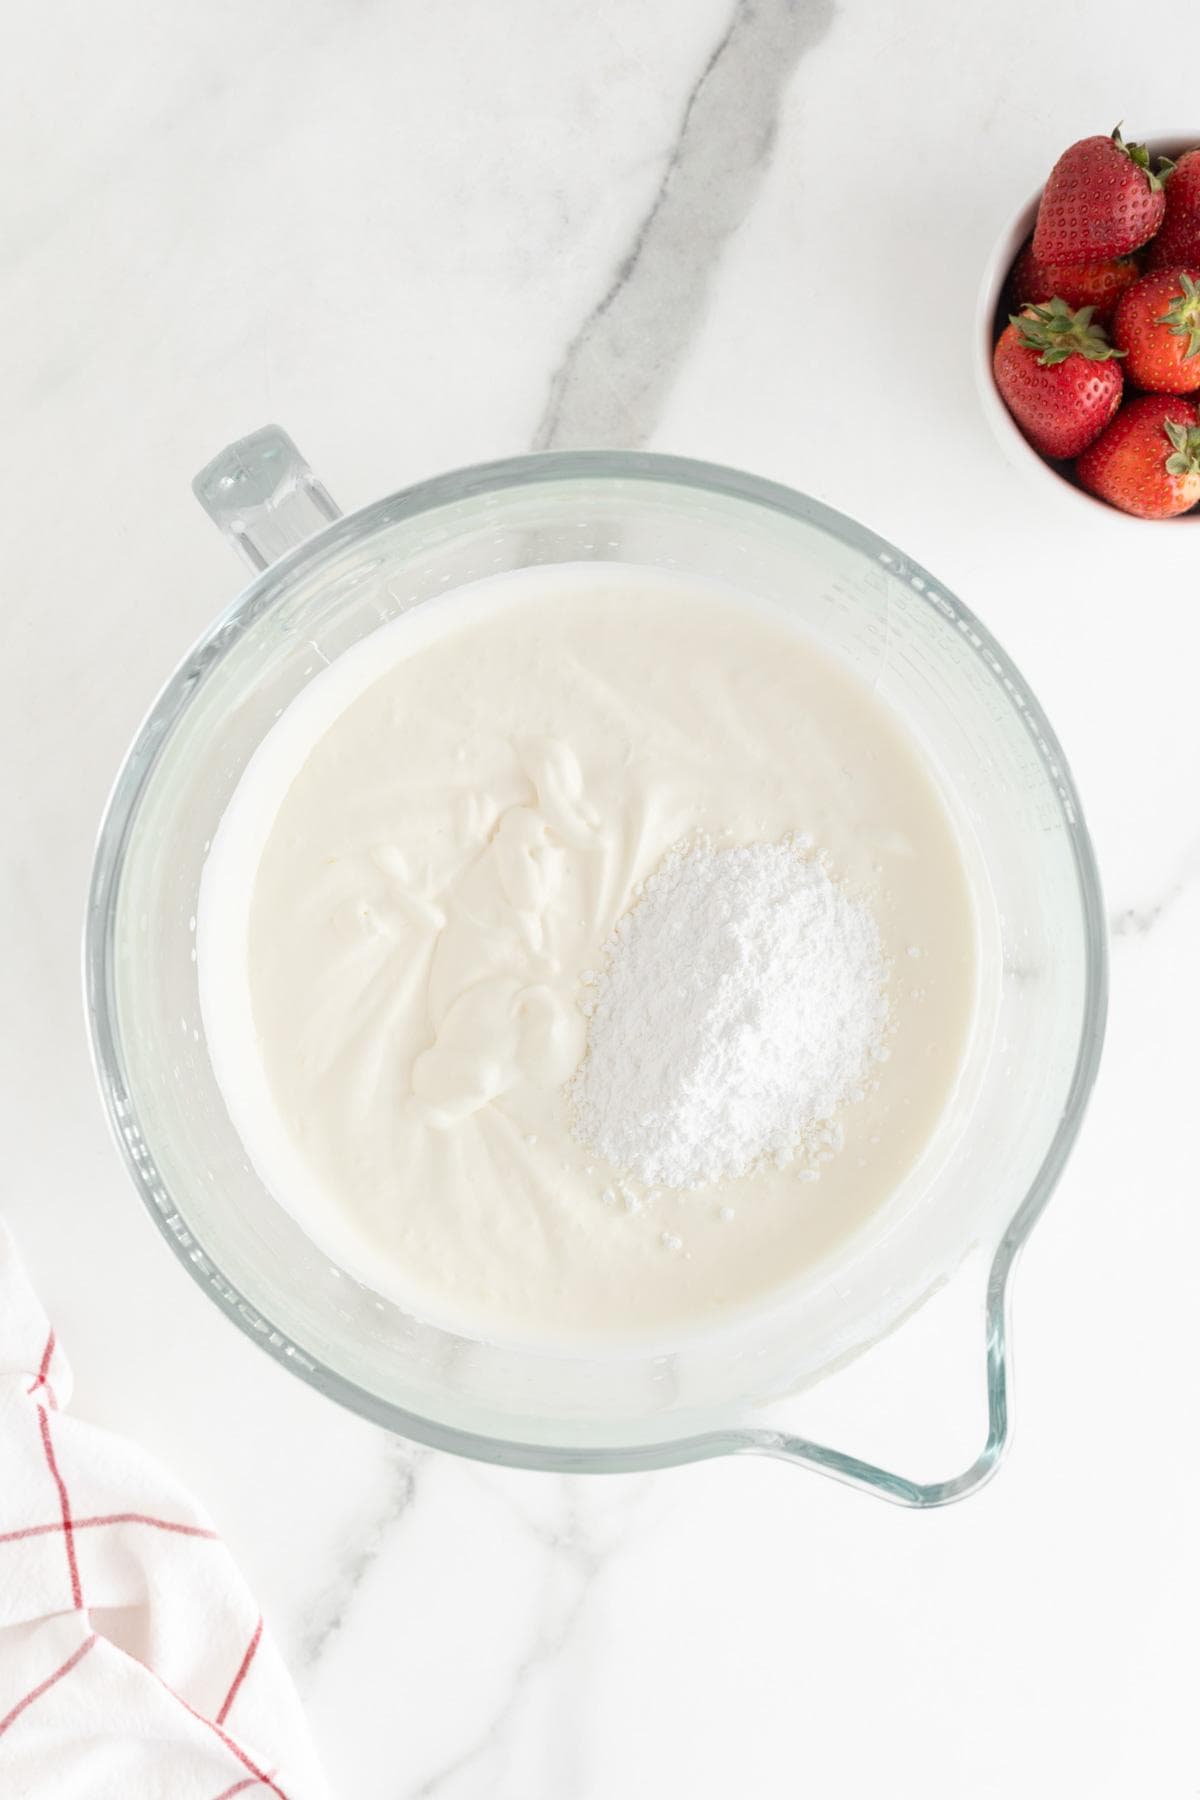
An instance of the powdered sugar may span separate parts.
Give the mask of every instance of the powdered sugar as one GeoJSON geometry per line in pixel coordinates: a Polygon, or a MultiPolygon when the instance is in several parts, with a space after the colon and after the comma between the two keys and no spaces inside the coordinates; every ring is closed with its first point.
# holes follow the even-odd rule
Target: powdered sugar
{"type": "Polygon", "coordinates": [[[831,1116],[861,1083],[872,1060],[884,1052],[886,968],[875,921],[867,905],[849,896],[797,841],[721,849],[702,843],[673,850],[616,928],[589,991],[588,1052],[569,1088],[576,1137],[641,1182],[687,1189],[746,1174],[766,1157],[785,1163],[798,1151],[814,1160],[827,1160],[842,1138],[831,1116]]]}

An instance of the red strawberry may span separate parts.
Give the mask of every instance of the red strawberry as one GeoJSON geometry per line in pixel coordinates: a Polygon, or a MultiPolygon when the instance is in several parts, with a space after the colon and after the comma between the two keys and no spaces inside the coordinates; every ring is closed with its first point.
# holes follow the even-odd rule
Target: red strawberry
{"type": "Polygon", "coordinates": [[[1148,395],[1131,400],[1076,464],[1077,477],[1085,488],[1127,513],[1150,519],[1168,518],[1187,511],[1200,501],[1200,430],[1194,405],[1177,398],[1148,395]]]}
{"type": "Polygon", "coordinates": [[[1006,310],[1011,312],[1031,303],[1043,303],[1057,296],[1072,308],[1092,307],[1098,322],[1107,324],[1122,293],[1139,278],[1139,266],[1132,257],[1089,263],[1042,263],[1034,256],[1031,241],[1027,241],[1012,269],[1006,293],[1006,310]]]}
{"type": "Polygon", "coordinates": [[[1092,322],[1092,308],[1074,312],[1056,297],[1045,306],[1029,306],[1019,315],[1014,315],[995,346],[993,369],[999,392],[1029,441],[1044,455],[1054,458],[1075,457],[1104,429],[1120,404],[1123,382],[1120,366],[1103,330],[1092,322]]]}
{"type": "Polygon", "coordinates": [[[1125,373],[1128,379],[1144,390],[1162,393],[1190,393],[1200,388],[1200,290],[1186,269],[1155,272],[1143,277],[1120,299],[1111,330],[1115,344],[1126,353],[1125,373]]]}
{"type": "Polygon", "coordinates": [[[1148,267],[1152,269],[1167,267],[1200,267],[1200,149],[1193,149],[1180,158],[1166,184],[1164,221],[1160,230],[1148,249],[1148,267]]]}
{"type": "Polygon", "coordinates": [[[1118,127],[1110,137],[1093,136],[1073,144],[1059,159],[1050,174],[1040,202],[1033,239],[1034,254],[1041,263],[1093,262],[1126,256],[1148,241],[1159,228],[1164,214],[1163,167],[1153,174],[1144,145],[1125,145],[1118,127]]]}

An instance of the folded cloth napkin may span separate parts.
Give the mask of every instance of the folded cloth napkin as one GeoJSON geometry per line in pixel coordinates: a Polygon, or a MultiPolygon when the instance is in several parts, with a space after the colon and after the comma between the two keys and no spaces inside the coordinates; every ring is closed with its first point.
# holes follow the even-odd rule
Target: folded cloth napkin
{"type": "Polygon", "coordinates": [[[16,1800],[232,1800],[235,1795],[293,1800],[326,1800],[328,1790],[318,1769],[295,1692],[227,1549],[193,1500],[137,1446],[65,1414],[71,1371],[0,1221],[0,1796],[16,1800]]]}

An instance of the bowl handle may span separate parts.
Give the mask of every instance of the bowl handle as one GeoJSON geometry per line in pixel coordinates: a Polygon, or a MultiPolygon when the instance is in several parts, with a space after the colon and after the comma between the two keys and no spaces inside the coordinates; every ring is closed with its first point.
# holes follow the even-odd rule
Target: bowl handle
{"type": "Polygon", "coordinates": [[[342,515],[322,483],[316,478],[289,435],[278,426],[268,425],[230,445],[200,471],[191,485],[204,510],[256,572],[260,572],[342,515]]]}

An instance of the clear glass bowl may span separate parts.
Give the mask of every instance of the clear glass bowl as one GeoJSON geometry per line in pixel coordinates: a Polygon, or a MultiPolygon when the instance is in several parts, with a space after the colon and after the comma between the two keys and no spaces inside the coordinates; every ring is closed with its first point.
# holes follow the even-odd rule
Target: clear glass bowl
{"type": "MultiPolygon", "coordinates": [[[[272,427],[226,452],[196,481],[199,496],[261,574],[197,645],[157,699],[120,772],[101,831],[86,922],[86,993],[98,1076],[120,1147],[153,1218],[190,1274],[245,1333],[319,1390],[403,1435],[488,1461],[561,1470],[631,1470],[750,1450],[783,1456],[915,1506],[968,1493],[992,1472],[1008,1434],[1005,1295],[1013,1259],[1045,1203],[1078,1129],[1101,1049],[1106,991],[1105,932],[1094,857],[1066,764],[1045,716],[997,644],[956,599],[891,545],[819,503],[744,473],[669,457],[601,452],[524,457],[442,476],[342,518],[283,433],[272,427]],[[500,570],[591,559],[650,564],[732,582],[782,606],[870,683],[921,742],[962,832],[980,915],[983,997],[959,1096],[933,1153],[866,1226],[771,1308],[660,1352],[571,1354],[477,1343],[430,1326],[362,1287],[315,1249],[260,1182],[229,1120],[212,1072],[199,1010],[193,933],[204,854],[244,766],[275,719],[307,681],[368,632],[447,588],[500,570]],[[984,1369],[984,1446],[960,1473],[921,1480],[830,1442],[857,1429],[837,1398],[843,1370],[956,1279],[973,1287],[965,1339],[953,1354],[984,1369]],[[807,1434],[785,1418],[794,1396],[819,1395],[820,1433],[807,1434]]],[[[921,1391],[888,1406],[938,1416],[941,1350],[921,1391]]]]}

